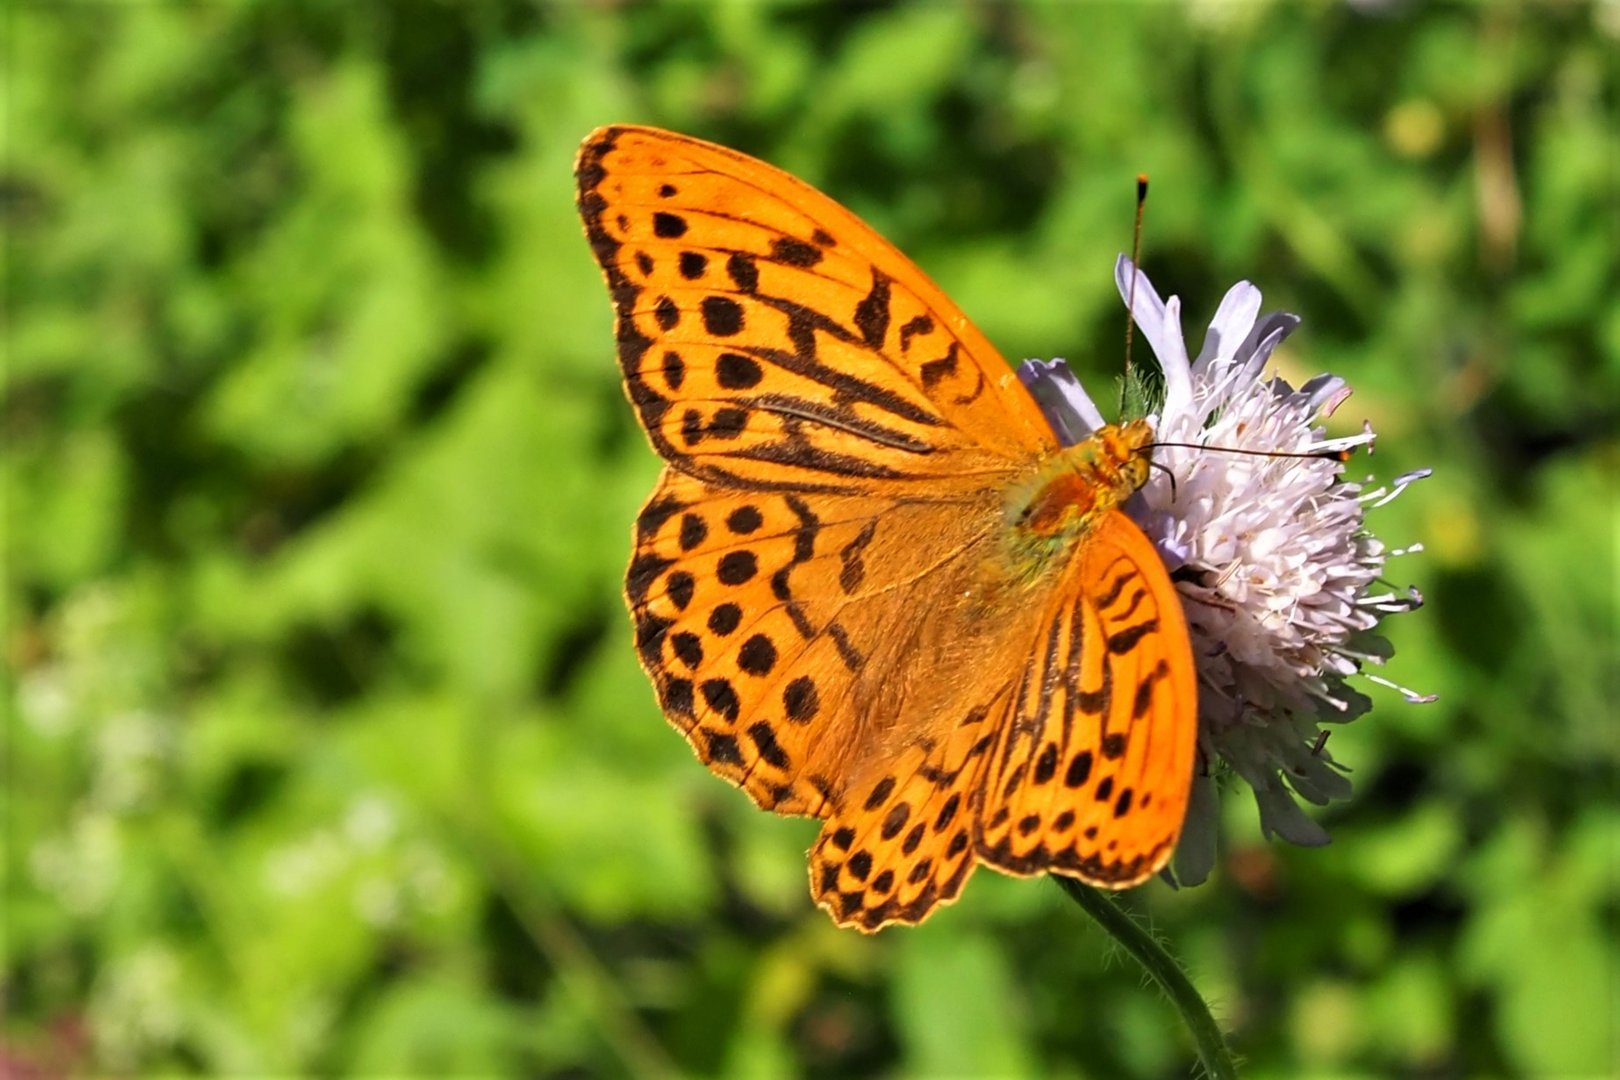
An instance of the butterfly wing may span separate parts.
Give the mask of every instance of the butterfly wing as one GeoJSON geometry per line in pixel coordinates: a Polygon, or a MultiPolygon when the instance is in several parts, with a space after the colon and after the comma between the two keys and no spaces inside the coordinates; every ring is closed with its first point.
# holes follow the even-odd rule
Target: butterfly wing
{"type": "Polygon", "coordinates": [[[976,798],[978,857],[1004,871],[1025,876],[1049,870],[1115,889],[1137,884],[1162,867],[1175,845],[1186,813],[1196,749],[1196,673],[1180,598],[1152,542],[1125,515],[1113,510],[1087,534],[1062,586],[1055,590],[1037,625],[1027,666],[998,729],[999,741],[983,770],[976,798]]]}
{"type": "Polygon", "coordinates": [[[1189,797],[1196,738],[1196,683],[1179,597],[1149,539],[1122,514],[1109,511],[1089,532],[1060,579],[1030,594],[1026,605],[998,605],[1006,633],[982,643],[975,678],[941,712],[951,722],[921,729],[886,767],[861,774],[811,850],[811,889],[838,924],[871,932],[891,923],[914,924],[955,897],[978,861],[1021,877],[1050,870],[1114,889],[1138,883],[1164,865],[1179,834],[1189,797]]]}
{"type": "Polygon", "coordinates": [[[834,201],[778,169],[723,147],[656,129],[615,125],[588,137],[577,160],[578,203],[593,251],[608,280],[617,313],[617,342],[626,390],[657,452],[676,468],[717,485],[804,491],[908,492],[931,498],[947,480],[974,483],[1024,466],[1058,446],[1038,409],[999,354],[945,295],[897,250],[834,201]]]}
{"type": "Polygon", "coordinates": [[[723,488],[669,468],[639,517],[627,588],[639,656],[658,693],[664,712],[711,770],[742,787],[757,804],[780,813],[825,816],[840,801],[848,778],[859,774],[868,758],[885,755],[885,737],[903,718],[918,722],[968,669],[942,676],[928,670],[949,644],[930,637],[955,622],[949,597],[962,593],[1000,504],[989,492],[976,503],[896,502],[868,497],[723,488]],[[920,605],[934,613],[927,621],[915,618],[920,605]]]}

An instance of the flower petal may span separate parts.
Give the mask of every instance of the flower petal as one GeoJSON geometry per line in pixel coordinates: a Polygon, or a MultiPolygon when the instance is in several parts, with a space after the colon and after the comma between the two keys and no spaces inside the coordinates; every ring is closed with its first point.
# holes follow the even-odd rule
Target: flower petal
{"type": "Polygon", "coordinates": [[[1164,301],[1148,279],[1125,255],[1119,255],[1115,270],[1116,286],[1129,309],[1133,304],[1132,316],[1159,361],[1165,382],[1165,400],[1162,408],[1165,415],[1186,409],[1192,401],[1189,365],[1180,319],[1180,301],[1176,296],[1164,301]],[[1132,298],[1133,280],[1135,292],[1132,298]]]}
{"type": "Polygon", "coordinates": [[[1247,375],[1248,379],[1257,379],[1273,351],[1302,322],[1297,316],[1283,312],[1273,312],[1263,317],[1255,325],[1247,338],[1234,355],[1234,361],[1247,375]]]}
{"type": "Polygon", "coordinates": [[[1210,324],[1198,357],[1191,365],[1192,376],[1196,378],[1213,363],[1230,361],[1249,336],[1260,308],[1261,294],[1258,288],[1248,281],[1239,281],[1225,294],[1210,324]]]}
{"type": "Polygon", "coordinates": [[[1027,360],[1018,366],[1018,376],[1034,398],[1062,445],[1071,446],[1105,424],[1101,413],[1063,359],[1057,358],[1049,361],[1027,360]]]}

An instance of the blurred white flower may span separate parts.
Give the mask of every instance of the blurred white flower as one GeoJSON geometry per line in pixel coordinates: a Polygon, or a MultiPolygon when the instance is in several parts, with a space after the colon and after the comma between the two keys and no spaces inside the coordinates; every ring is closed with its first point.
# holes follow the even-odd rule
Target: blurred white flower
{"type": "Polygon", "coordinates": [[[378,929],[385,929],[399,922],[403,913],[404,905],[400,883],[390,877],[372,874],[360,879],[354,886],[352,897],[355,911],[361,920],[378,929]]]}
{"type": "Polygon", "coordinates": [[[431,914],[440,915],[447,913],[461,899],[457,881],[452,876],[445,860],[438,850],[425,844],[415,844],[404,855],[406,882],[422,908],[431,914]]]}
{"type": "Polygon", "coordinates": [[[112,1071],[129,1071],[138,1062],[152,1058],[152,1049],[169,1047],[181,1035],[183,1019],[181,1008],[183,983],[181,965],[172,951],[159,944],[142,944],[127,955],[115,959],[99,974],[90,1007],[91,1024],[99,1060],[112,1071]]]}
{"type": "Polygon", "coordinates": [[[299,840],[278,846],[266,854],[263,868],[265,884],[269,890],[285,898],[302,898],[323,889],[350,865],[352,852],[336,829],[319,828],[299,840]]]}
{"type": "MultiPolygon", "coordinates": [[[[1197,358],[1189,361],[1180,325],[1180,299],[1162,300],[1147,279],[1121,256],[1115,282],[1130,304],[1134,274],[1133,317],[1161,364],[1165,398],[1151,419],[1158,443],[1192,443],[1153,448],[1157,470],[1125,509],[1157,545],[1182,595],[1199,674],[1199,760],[1189,815],[1174,861],[1175,878],[1192,885],[1205,879],[1215,858],[1217,762],[1224,762],[1255,790],[1263,832],[1303,845],[1326,844],[1328,836],[1295,802],[1299,796],[1317,805],[1349,797],[1352,785],[1325,746],[1324,723],[1343,723],[1368,710],[1370,701],[1345,683],[1352,674],[1394,686],[1361,668],[1384,663],[1393,650],[1372,631],[1384,616],[1420,606],[1418,591],[1391,589],[1379,580],[1390,551],[1364,527],[1364,510],[1390,501],[1427,469],[1371,489],[1343,479],[1337,453],[1373,444],[1371,427],[1351,436],[1326,440],[1319,425],[1351,392],[1342,379],[1324,374],[1295,389],[1279,378],[1261,379],[1266,360],[1300,320],[1289,313],[1260,314],[1260,291],[1246,281],[1232,287],[1219,306],[1197,358]]],[[[1026,361],[1019,372],[1065,445],[1104,424],[1100,412],[1062,361],[1026,361]]],[[[1429,700],[1403,690],[1410,701],[1429,700]]]]}
{"type": "Polygon", "coordinates": [[[80,804],[68,829],[40,841],[30,852],[30,870],[39,888],[55,898],[65,910],[81,916],[100,915],[111,904],[121,880],[125,845],[118,821],[113,815],[80,804]]]}
{"type": "Polygon", "coordinates": [[[343,826],[346,837],[361,851],[374,851],[380,849],[393,839],[399,827],[398,813],[388,796],[379,792],[369,792],[357,796],[350,802],[343,826]]]}
{"type": "Polygon", "coordinates": [[[17,696],[18,714],[23,721],[42,736],[54,738],[65,736],[74,730],[77,718],[74,711],[74,702],[63,665],[52,663],[19,673],[17,696]]]}
{"type": "Polygon", "coordinates": [[[95,753],[96,775],[93,789],[95,802],[120,814],[134,811],[164,791],[164,770],[174,750],[174,721],[149,710],[136,708],[109,713],[101,718],[95,732],[95,753]]]}

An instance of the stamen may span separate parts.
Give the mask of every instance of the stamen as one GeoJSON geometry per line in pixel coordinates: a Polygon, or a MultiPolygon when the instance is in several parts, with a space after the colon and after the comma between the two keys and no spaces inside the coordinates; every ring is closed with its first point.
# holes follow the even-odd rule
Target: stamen
{"type": "Polygon", "coordinates": [[[1368,449],[1369,457],[1372,453],[1375,440],[1370,431],[1365,431],[1361,434],[1348,436],[1342,436],[1331,439],[1326,439],[1317,444],[1320,449],[1351,449],[1365,445],[1368,449]]]}
{"type": "Polygon", "coordinates": [[[1429,704],[1438,700],[1438,694],[1420,694],[1408,688],[1377,675],[1364,674],[1368,680],[1401,693],[1407,702],[1413,704],[1429,704]]]}
{"type": "Polygon", "coordinates": [[[1391,483],[1391,489],[1386,496],[1381,488],[1364,496],[1364,500],[1377,500],[1370,503],[1369,509],[1376,509],[1388,504],[1401,494],[1408,486],[1432,475],[1432,468],[1422,468],[1405,473],[1395,478],[1391,483]]]}

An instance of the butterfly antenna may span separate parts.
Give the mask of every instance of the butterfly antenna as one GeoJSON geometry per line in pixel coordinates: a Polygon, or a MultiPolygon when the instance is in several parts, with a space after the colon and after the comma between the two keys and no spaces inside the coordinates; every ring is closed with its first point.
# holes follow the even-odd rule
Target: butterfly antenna
{"type": "Polygon", "coordinates": [[[1136,205],[1134,219],[1132,253],[1131,258],[1132,270],[1127,299],[1127,322],[1125,334],[1124,360],[1125,382],[1129,387],[1132,374],[1132,352],[1134,321],[1134,302],[1140,257],[1142,229],[1148,186],[1148,175],[1140,172],[1136,182],[1136,205]]]}
{"type": "Polygon", "coordinates": [[[1345,448],[1298,452],[1259,450],[1243,448],[1213,446],[1195,443],[1168,441],[1155,441],[1144,448],[1166,447],[1195,449],[1211,452],[1271,458],[1292,458],[1329,460],[1346,464],[1351,458],[1351,451],[1345,448]]]}

